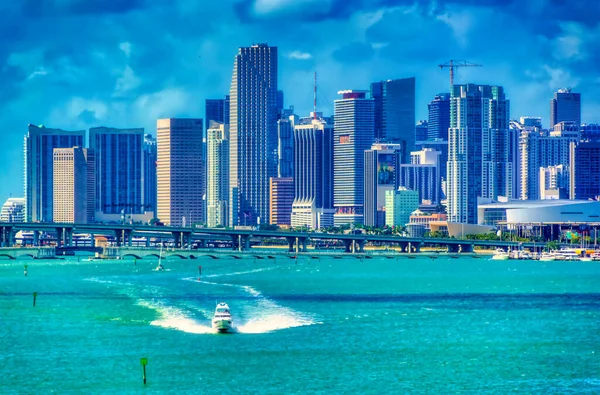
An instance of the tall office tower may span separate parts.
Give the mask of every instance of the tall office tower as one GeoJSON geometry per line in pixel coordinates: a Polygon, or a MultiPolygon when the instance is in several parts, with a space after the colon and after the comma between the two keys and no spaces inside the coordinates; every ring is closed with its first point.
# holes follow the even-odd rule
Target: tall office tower
{"type": "Polygon", "coordinates": [[[441,152],[429,148],[425,148],[420,151],[411,152],[411,164],[401,164],[398,174],[398,182],[399,186],[412,190],[417,191],[419,195],[419,201],[423,204],[439,204],[442,199],[441,181],[440,172],[441,167],[440,158],[441,152]]]}
{"type": "Polygon", "coordinates": [[[416,191],[408,189],[404,187],[399,187],[398,190],[386,191],[385,198],[386,204],[385,221],[386,225],[394,227],[399,226],[404,227],[409,222],[411,213],[418,209],[419,205],[419,193],[416,191]]]}
{"type": "Polygon", "coordinates": [[[565,121],[574,123],[579,127],[581,124],[581,94],[572,92],[570,88],[566,89],[560,89],[554,93],[554,98],[550,100],[550,128],[553,128],[557,123],[565,121]]]}
{"type": "Polygon", "coordinates": [[[225,119],[226,112],[228,112],[226,108],[226,104],[228,104],[227,99],[205,99],[205,119],[204,117],[205,124],[205,128],[207,132],[210,127],[212,122],[227,124],[228,123],[225,119]]]}
{"type": "Polygon", "coordinates": [[[600,124],[581,124],[581,140],[588,142],[600,142],[600,124]]]}
{"type": "Polygon", "coordinates": [[[425,120],[420,120],[415,127],[415,141],[423,141],[428,139],[428,122],[425,120]]]}
{"type": "Polygon", "coordinates": [[[76,146],[82,147],[85,142],[85,131],[66,131],[59,129],[53,129],[29,124],[27,134],[24,139],[24,178],[25,214],[26,222],[53,222],[53,149],[58,148],[68,148],[76,146]]]}
{"type": "Polygon", "coordinates": [[[574,198],[579,199],[588,199],[597,200],[600,195],[600,143],[596,142],[583,142],[574,147],[572,151],[575,157],[571,160],[574,165],[574,198]]]}
{"type": "Polygon", "coordinates": [[[541,200],[550,199],[569,199],[569,175],[568,166],[562,165],[543,167],[539,167],[539,177],[540,181],[539,185],[540,189],[539,195],[541,200]]]}
{"type": "Polygon", "coordinates": [[[370,226],[381,227],[385,226],[385,197],[386,191],[392,191],[397,189],[398,185],[397,172],[401,162],[401,158],[402,148],[400,144],[385,144],[377,143],[372,145],[370,149],[364,151],[364,225],[370,226]]]}
{"type": "Polygon", "coordinates": [[[450,126],[450,93],[438,93],[428,105],[428,137],[430,140],[439,139],[447,141],[448,139],[448,129],[450,126]]]}
{"type": "Polygon", "coordinates": [[[333,206],[333,126],[331,119],[317,118],[301,118],[301,122],[294,127],[294,184],[295,190],[291,221],[292,227],[307,227],[311,229],[316,229],[333,226],[334,211],[333,206]]]}
{"type": "Polygon", "coordinates": [[[376,82],[371,84],[371,98],[374,99],[375,123],[374,137],[378,140],[402,145],[402,159],[403,163],[408,163],[410,153],[415,147],[415,77],[409,78],[399,79],[376,82]]]}
{"type": "Polygon", "coordinates": [[[442,200],[446,198],[447,165],[448,159],[448,140],[435,139],[435,140],[422,141],[417,143],[416,148],[419,152],[428,149],[440,152],[439,160],[440,170],[438,176],[440,179],[440,183],[442,190],[442,196],[439,196],[442,200]]]}
{"type": "Polygon", "coordinates": [[[242,222],[252,225],[268,221],[269,211],[269,178],[277,176],[277,125],[278,107],[277,79],[278,75],[277,58],[277,48],[262,44],[240,48],[234,63],[230,93],[230,210],[230,226],[238,225],[242,222]]]}
{"type": "Polygon", "coordinates": [[[571,176],[574,170],[574,164],[572,161],[572,144],[577,145],[580,141],[581,130],[576,123],[570,122],[558,122],[548,136],[542,139],[540,151],[541,153],[541,167],[562,165],[566,168],[567,185],[570,186],[566,188],[570,199],[574,199],[574,180],[571,176]]]}
{"type": "Polygon", "coordinates": [[[278,144],[277,153],[277,176],[281,178],[293,177],[293,155],[294,151],[293,146],[293,132],[295,123],[298,121],[298,117],[293,114],[293,106],[288,109],[281,110],[277,124],[277,140],[278,144]]]}
{"type": "Polygon", "coordinates": [[[143,160],[144,170],[143,175],[144,197],[144,203],[143,205],[144,211],[152,211],[156,216],[157,194],[157,176],[156,172],[157,166],[157,146],[156,139],[150,134],[146,134],[144,137],[143,160]]]}
{"type": "Polygon", "coordinates": [[[19,222],[25,222],[25,198],[13,198],[11,197],[6,200],[2,207],[0,211],[0,222],[8,222],[12,223],[19,222]]]}
{"type": "Polygon", "coordinates": [[[270,207],[269,224],[287,227],[291,226],[291,221],[292,207],[294,199],[294,179],[290,177],[283,178],[273,177],[270,180],[270,191],[269,195],[270,201],[270,207]]]}
{"type": "Polygon", "coordinates": [[[229,153],[228,126],[222,123],[213,122],[207,132],[207,223],[208,227],[228,226],[229,182],[229,153]]]}
{"type": "Polygon", "coordinates": [[[367,92],[352,90],[338,91],[342,98],[334,101],[334,206],[335,210],[334,221],[335,226],[358,223],[363,224],[364,182],[364,151],[370,148],[373,141],[374,129],[374,100],[365,98],[367,92]]]}
{"type": "Polygon", "coordinates": [[[449,149],[447,194],[448,198],[448,222],[477,223],[477,197],[496,199],[500,196],[512,196],[513,177],[511,143],[509,130],[509,101],[505,99],[503,88],[498,86],[468,84],[466,85],[453,85],[451,95],[451,122],[449,132],[449,149]]]}
{"type": "Polygon", "coordinates": [[[144,166],[144,128],[124,129],[98,127],[89,129],[89,148],[94,152],[96,159],[96,211],[108,214],[136,214],[143,213],[145,201],[143,196],[144,188],[143,182],[144,166]]]}
{"type": "Polygon", "coordinates": [[[77,147],[71,148],[55,148],[53,152],[54,181],[53,185],[54,193],[53,218],[55,222],[78,223],[89,223],[94,221],[94,215],[95,197],[93,184],[95,183],[94,174],[94,157],[88,149],[77,147]],[[87,185],[92,182],[92,187],[87,185]]]}
{"type": "Polygon", "coordinates": [[[203,211],[204,207],[202,194],[204,177],[203,154],[203,121],[199,118],[169,118],[157,120],[157,218],[168,225],[175,226],[190,225],[196,222],[200,222],[204,215],[203,211]]]}

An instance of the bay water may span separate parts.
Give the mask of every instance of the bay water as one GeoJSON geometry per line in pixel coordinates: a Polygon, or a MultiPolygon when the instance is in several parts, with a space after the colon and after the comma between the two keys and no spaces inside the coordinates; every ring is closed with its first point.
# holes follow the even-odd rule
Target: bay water
{"type": "Polygon", "coordinates": [[[0,394],[84,393],[121,394],[127,393],[352,394],[408,393],[462,394],[553,393],[600,393],[600,262],[493,261],[486,257],[421,256],[361,259],[351,255],[290,257],[277,254],[274,259],[238,254],[214,259],[205,255],[195,260],[171,258],[162,261],[167,271],[156,271],[156,258],[99,262],[73,257],[62,260],[0,260],[0,394]],[[209,325],[217,302],[229,303],[237,333],[217,335],[209,325]],[[141,357],[148,358],[146,386],[142,381],[141,357]],[[35,308],[32,294],[37,291],[35,308]]]}

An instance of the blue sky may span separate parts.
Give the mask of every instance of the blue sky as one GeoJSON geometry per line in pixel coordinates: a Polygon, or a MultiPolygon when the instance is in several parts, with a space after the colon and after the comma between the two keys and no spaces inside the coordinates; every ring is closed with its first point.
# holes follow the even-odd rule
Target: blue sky
{"type": "Polygon", "coordinates": [[[373,0],[230,0],[212,1],[190,0],[24,0],[5,3],[0,19],[0,156],[0,201],[12,195],[22,196],[22,142],[28,123],[73,130],[95,126],[144,127],[153,134],[157,117],[203,116],[204,99],[224,96],[228,92],[234,56],[238,47],[263,42],[279,47],[279,87],[285,91],[285,106],[294,105],[298,114],[306,114],[312,109],[312,74],[315,69],[319,75],[319,108],[330,114],[339,89],[367,89],[370,81],[415,76],[417,80],[417,119],[426,119],[427,103],[438,92],[447,91],[449,73],[436,67],[450,59],[465,59],[485,65],[481,68],[460,68],[455,81],[503,85],[511,102],[511,116],[541,116],[546,125],[549,115],[549,100],[556,89],[569,86],[582,93],[582,121],[589,123],[600,123],[600,23],[600,2],[559,0],[439,0],[435,1],[373,0]]]}

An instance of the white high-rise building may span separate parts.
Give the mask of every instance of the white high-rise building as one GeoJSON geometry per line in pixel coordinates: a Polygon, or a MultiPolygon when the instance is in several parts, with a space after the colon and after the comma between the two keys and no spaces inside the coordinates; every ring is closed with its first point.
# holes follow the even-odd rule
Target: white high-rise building
{"type": "Polygon", "coordinates": [[[227,124],[212,122],[207,130],[207,227],[228,226],[229,182],[229,142],[227,134],[227,124]]]}
{"type": "Polygon", "coordinates": [[[451,112],[450,116],[447,195],[448,195],[448,222],[477,224],[477,197],[497,200],[499,196],[511,197],[513,193],[513,165],[514,143],[509,130],[509,101],[505,99],[504,89],[499,86],[469,84],[465,85],[453,85],[451,95],[451,112]]]}
{"type": "Polygon", "coordinates": [[[8,198],[6,202],[3,205],[0,212],[0,222],[12,222],[10,223],[19,222],[24,222],[25,220],[24,210],[25,204],[25,198],[8,198]]]}
{"type": "Polygon", "coordinates": [[[277,48],[262,43],[248,47],[241,47],[235,58],[230,89],[230,200],[230,225],[233,226],[241,223],[251,225],[268,222],[270,210],[269,203],[269,181],[271,177],[277,177],[277,164],[278,160],[277,143],[278,98],[277,85],[278,81],[277,48]]]}

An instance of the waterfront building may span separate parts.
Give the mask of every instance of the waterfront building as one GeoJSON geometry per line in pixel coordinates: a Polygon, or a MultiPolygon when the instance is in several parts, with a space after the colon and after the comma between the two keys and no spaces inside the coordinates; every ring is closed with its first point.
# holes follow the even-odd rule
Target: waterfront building
{"type": "Polygon", "coordinates": [[[425,120],[420,120],[415,127],[415,142],[427,140],[428,138],[428,122],[425,120]]]}
{"type": "Polygon", "coordinates": [[[91,150],[79,147],[70,148],[55,148],[53,152],[53,195],[54,199],[53,210],[53,222],[74,223],[93,223],[95,216],[95,169],[94,156],[91,150]]]}
{"type": "Polygon", "coordinates": [[[156,213],[157,197],[156,198],[157,190],[156,172],[157,162],[157,146],[156,139],[150,134],[146,134],[144,137],[143,160],[144,172],[143,170],[144,204],[144,211],[156,213]]]}
{"type": "Polygon", "coordinates": [[[544,132],[541,128],[541,118],[521,117],[519,121],[510,121],[510,127],[518,136],[518,150],[517,159],[515,165],[517,169],[517,185],[516,198],[523,200],[534,200],[539,199],[539,169],[542,165],[542,161],[541,142],[544,137],[544,132]]]}
{"type": "Polygon", "coordinates": [[[450,93],[438,93],[428,105],[428,139],[431,140],[440,139],[446,141],[448,140],[448,130],[450,126],[450,93]]]}
{"type": "Polygon", "coordinates": [[[9,222],[13,223],[18,222],[25,222],[25,198],[15,198],[9,197],[3,205],[0,211],[0,222],[9,222]]]}
{"type": "Polygon", "coordinates": [[[415,147],[415,77],[396,79],[371,83],[370,95],[374,102],[374,119],[375,125],[374,138],[380,141],[391,143],[401,144],[402,148],[402,163],[408,163],[409,158],[409,154],[415,147]]]}
{"type": "Polygon", "coordinates": [[[123,129],[99,127],[89,129],[89,148],[94,152],[96,165],[96,211],[108,214],[138,214],[144,212],[145,201],[144,196],[144,132],[144,128],[123,129]]]}
{"type": "Polygon", "coordinates": [[[417,191],[419,195],[419,200],[421,204],[428,204],[437,205],[442,201],[441,196],[440,157],[441,153],[430,148],[426,148],[420,151],[411,152],[411,164],[401,164],[398,175],[398,182],[399,186],[412,190],[417,191]]]}
{"type": "Polygon", "coordinates": [[[550,100],[550,129],[560,122],[572,122],[579,128],[581,124],[581,97],[580,93],[575,93],[569,88],[565,89],[560,89],[554,93],[554,98],[550,100]]]}
{"type": "Polygon", "coordinates": [[[386,191],[392,191],[397,189],[398,185],[398,169],[400,165],[402,152],[400,144],[388,144],[376,143],[371,146],[371,149],[364,151],[364,225],[378,227],[383,227],[385,224],[385,202],[386,191]]]}
{"type": "Polygon", "coordinates": [[[301,119],[294,127],[294,196],[292,207],[291,227],[307,227],[311,229],[317,229],[333,226],[334,222],[333,193],[333,126],[331,119],[323,118],[320,113],[315,116],[301,119]]]}
{"type": "Polygon", "coordinates": [[[238,225],[242,221],[250,225],[267,222],[269,213],[269,179],[277,176],[277,132],[278,102],[277,83],[278,79],[277,48],[262,43],[248,47],[241,47],[235,58],[230,93],[230,198],[233,202],[230,206],[230,226],[238,225]]]}
{"type": "Polygon", "coordinates": [[[47,128],[43,125],[37,126],[29,124],[27,134],[24,139],[24,179],[25,213],[26,222],[53,222],[53,149],[58,148],[70,148],[76,146],[82,147],[85,142],[85,130],[75,131],[47,128]]]}
{"type": "Polygon", "coordinates": [[[572,148],[574,153],[575,158],[570,161],[574,164],[574,198],[580,200],[584,199],[598,200],[600,196],[600,142],[582,142],[572,148]]]}
{"type": "Polygon", "coordinates": [[[334,221],[335,226],[347,224],[362,224],[364,214],[363,210],[364,198],[364,151],[370,148],[373,142],[374,130],[374,100],[366,98],[366,92],[354,90],[338,91],[342,98],[334,101],[334,206],[335,210],[334,221]]]}
{"type": "Polygon", "coordinates": [[[270,208],[269,223],[272,225],[277,225],[281,227],[289,227],[291,223],[292,207],[294,199],[294,179],[290,177],[282,178],[272,177],[270,180],[270,208]]]}
{"type": "Polygon", "coordinates": [[[417,209],[411,213],[409,221],[406,225],[409,238],[410,237],[424,237],[426,232],[431,232],[432,230],[431,224],[433,223],[437,224],[441,222],[447,222],[447,217],[445,213],[427,213],[417,209]]]}
{"type": "Polygon", "coordinates": [[[208,227],[224,227],[228,226],[229,184],[229,154],[228,125],[221,123],[213,122],[207,132],[207,223],[208,227]]]}
{"type": "Polygon", "coordinates": [[[464,85],[453,85],[451,95],[451,123],[449,131],[449,157],[447,171],[448,222],[453,222],[474,224],[477,220],[477,197],[496,199],[500,196],[512,197],[513,193],[513,149],[514,144],[509,131],[509,102],[505,97],[503,87],[485,85],[468,84],[464,85]]]}
{"type": "Polygon", "coordinates": [[[168,118],[157,120],[157,218],[166,225],[177,226],[189,225],[202,221],[204,206],[202,191],[204,190],[203,183],[205,179],[204,173],[203,148],[203,121],[199,118],[168,118]]]}
{"type": "Polygon", "coordinates": [[[398,226],[404,227],[409,222],[411,213],[419,208],[419,195],[418,191],[410,190],[400,186],[397,190],[386,191],[385,195],[386,207],[385,222],[387,226],[395,227],[398,226]]]}

